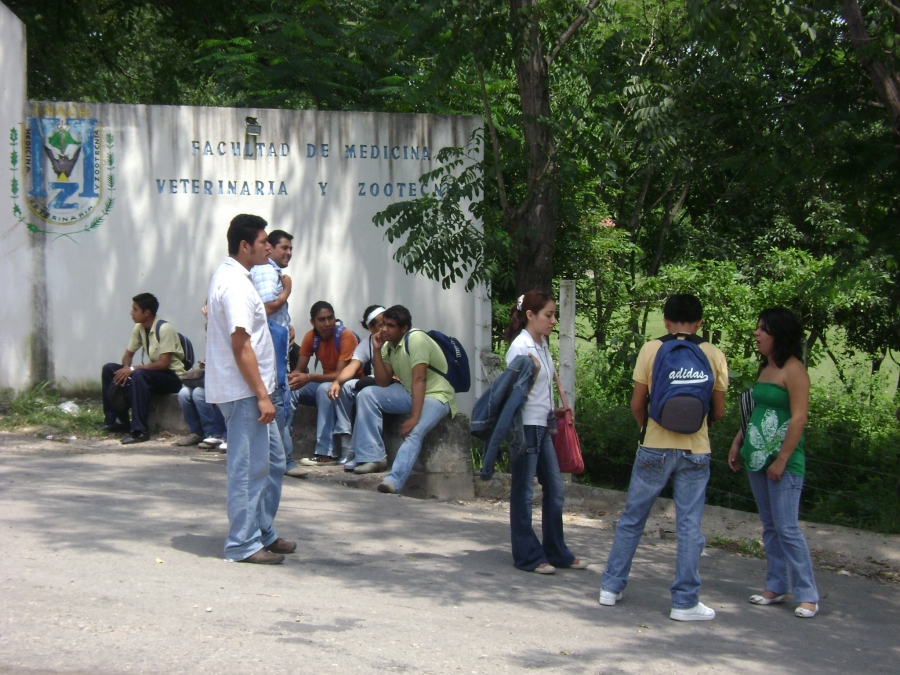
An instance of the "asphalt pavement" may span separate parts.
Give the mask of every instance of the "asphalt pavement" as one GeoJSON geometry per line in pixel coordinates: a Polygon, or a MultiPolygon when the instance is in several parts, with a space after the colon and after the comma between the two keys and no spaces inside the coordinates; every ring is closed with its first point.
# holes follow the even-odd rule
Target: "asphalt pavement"
{"type": "Polygon", "coordinates": [[[221,551],[226,530],[224,457],[160,444],[77,446],[0,433],[0,672],[4,675],[86,675],[234,673],[298,674],[395,673],[660,673],[781,673],[900,673],[900,587],[820,571],[821,614],[809,621],[793,617],[793,605],[751,607],[746,598],[764,587],[765,562],[707,548],[701,564],[703,602],[718,612],[714,622],[677,623],[667,617],[676,543],[647,538],[638,551],[624,599],[615,608],[597,605],[600,579],[613,531],[567,525],[567,542],[576,555],[596,562],[588,571],[560,570],[554,577],[525,573],[512,568],[506,514],[461,504],[426,501],[287,478],[276,524],[279,536],[299,541],[298,551],[277,567],[224,562],[221,551]]]}

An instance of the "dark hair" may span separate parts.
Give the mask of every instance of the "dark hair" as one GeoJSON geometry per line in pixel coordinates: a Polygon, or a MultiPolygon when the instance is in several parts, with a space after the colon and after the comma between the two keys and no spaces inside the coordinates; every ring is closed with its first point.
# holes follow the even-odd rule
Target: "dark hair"
{"type": "Polygon", "coordinates": [[[663,311],[664,319],[674,323],[693,323],[702,320],[703,314],[702,304],[698,298],[691,294],[674,294],[667,299],[663,311]]]}
{"type": "Polygon", "coordinates": [[[310,310],[310,319],[314,320],[319,313],[324,309],[330,310],[334,315],[334,310],[331,304],[325,301],[318,301],[313,304],[310,310]]]}
{"type": "MultiPolygon", "coordinates": [[[[789,309],[782,307],[774,307],[763,310],[760,314],[758,320],[764,331],[773,337],[772,359],[778,368],[782,368],[792,355],[802,362],[804,332],[795,314],[789,309]]],[[[763,356],[761,360],[764,366],[768,364],[768,358],[763,356]]]]}
{"type": "Polygon", "coordinates": [[[384,318],[394,320],[400,328],[411,328],[412,321],[411,319],[411,315],[408,309],[401,305],[394,305],[386,310],[384,313],[384,318]]]}
{"type": "Polygon", "coordinates": [[[232,219],[227,232],[228,249],[229,255],[235,255],[239,253],[240,247],[240,243],[244,241],[253,246],[260,230],[264,230],[267,226],[267,221],[258,216],[246,214],[239,214],[232,219]]]}
{"type": "Polygon", "coordinates": [[[140,293],[132,298],[133,302],[137,304],[140,309],[144,311],[150,311],[153,316],[156,316],[159,308],[159,301],[155,296],[149,293],[140,293]]]}
{"type": "Polygon", "coordinates": [[[512,342],[526,325],[528,320],[526,312],[530,311],[534,313],[538,312],[549,302],[554,299],[549,294],[541,290],[535,289],[527,292],[522,296],[521,309],[517,309],[514,304],[510,314],[510,322],[505,333],[505,338],[508,343],[512,342]]]}
{"type": "Polygon", "coordinates": [[[361,324],[363,328],[368,329],[370,325],[365,322],[368,316],[373,310],[377,309],[382,306],[378,304],[374,304],[366,308],[363,313],[362,320],[361,324]]]}
{"type": "Polygon", "coordinates": [[[277,246],[282,239],[288,239],[288,241],[292,241],[294,236],[282,230],[275,229],[269,233],[267,239],[269,244],[273,247],[277,246]]]}

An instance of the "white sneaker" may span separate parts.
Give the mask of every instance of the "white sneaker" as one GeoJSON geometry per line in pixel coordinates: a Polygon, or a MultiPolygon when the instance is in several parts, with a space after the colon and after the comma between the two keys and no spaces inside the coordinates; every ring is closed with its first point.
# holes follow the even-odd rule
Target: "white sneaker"
{"type": "Polygon", "coordinates": [[[614,606],[617,601],[621,600],[623,596],[621,592],[617,593],[601,589],[599,597],[599,604],[606,606],[614,606]]]}
{"type": "Polygon", "coordinates": [[[694,607],[687,609],[671,609],[670,614],[670,619],[678,621],[703,621],[715,619],[715,611],[699,602],[694,607]]]}
{"type": "Polygon", "coordinates": [[[227,450],[227,442],[222,441],[222,443],[218,445],[216,449],[222,452],[228,451],[227,450]]]}

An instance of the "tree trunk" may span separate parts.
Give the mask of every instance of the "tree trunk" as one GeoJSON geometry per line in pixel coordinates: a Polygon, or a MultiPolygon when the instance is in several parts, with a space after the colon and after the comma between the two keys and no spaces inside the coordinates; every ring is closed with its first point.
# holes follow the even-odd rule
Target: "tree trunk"
{"type": "Polygon", "coordinates": [[[553,255],[556,235],[557,201],[555,150],[553,135],[549,123],[551,113],[548,69],[540,34],[538,0],[510,0],[511,20],[516,27],[517,49],[515,68],[523,116],[523,133],[528,165],[527,175],[528,187],[524,202],[516,211],[517,251],[517,293],[521,294],[533,288],[550,291],[553,274],[553,255]]]}
{"type": "Polygon", "coordinates": [[[889,123],[895,137],[895,146],[900,156],[900,76],[883,61],[877,57],[878,52],[868,31],[865,19],[857,0],[843,0],[842,15],[847,24],[848,33],[861,66],[872,84],[887,113],[889,123]]]}

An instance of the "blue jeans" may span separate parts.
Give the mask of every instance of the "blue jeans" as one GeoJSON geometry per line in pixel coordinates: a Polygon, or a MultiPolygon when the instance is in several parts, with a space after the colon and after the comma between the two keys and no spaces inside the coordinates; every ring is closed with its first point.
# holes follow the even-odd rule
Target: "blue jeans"
{"type": "Polygon", "coordinates": [[[281,391],[277,389],[270,398],[276,410],[275,421],[279,436],[282,440],[285,456],[285,472],[298,466],[292,457],[293,447],[293,442],[291,433],[292,425],[288,423],[289,416],[292,415],[294,409],[289,396],[283,396],[281,391]],[[284,409],[286,405],[291,408],[286,415],[284,409]]]}
{"type": "Polygon", "coordinates": [[[327,395],[331,382],[316,383],[311,382],[300,389],[292,392],[292,399],[294,406],[301,405],[317,407],[316,455],[336,457],[340,454],[334,447],[333,435],[351,434],[351,424],[350,419],[343,407],[337,405],[337,401],[332,401],[327,395]]]}
{"type": "Polygon", "coordinates": [[[779,595],[791,592],[793,585],[793,593],[797,602],[817,603],[819,599],[809,549],[798,523],[799,505],[804,478],[784,470],[780,481],[770,481],[765,471],[759,472],[748,472],[750,483],[758,508],[763,528],[763,540],[767,561],[767,576],[765,589],[779,595]]]}
{"type": "Polygon", "coordinates": [[[634,554],[640,542],[650,510],[667,482],[671,477],[676,511],[677,551],[675,579],[671,587],[672,609],[688,609],[698,605],[700,584],[699,563],[705,540],[700,528],[705,499],[705,490],[709,477],[710,454],[692,454],[686,451],[653,449],[639,446],[637,452],[627,496],[625,509],[616,526],[616,534],[601,584],[603,589],[615,593],[622,592],[626,586],[634,554]]]}
{"type": "Polygon", "coordinates": [[[529,572],[547,561],[555,567],[568,568],[576,559],[565,544],[563,533],[563,508],[565,489],[552,439],[547,427],[525,425],[524,429],[525,447],[510,449],[511,490],[510,495],[510,518],[512,553],[515,567],[529,572]],[[543,489],[542,504],[542,526],[543,542],[539,541],[532,527],[532,502],[534,490],[533,480],[536,475],[543,489]]]}
{"type": "MultiPolygon", "coordinates": [[[[356,400],[356,417],[352,442],[357,464],[383,460],[386,455],[382,438],[383,414],[407,414],[411,411],[412,397],[401,384],[395,382],[387,387],[370,386],[359,392],[356,400]]],[[[419,421],[401,445],[395,458],[390,473],[384,480],[394,486],[397,492],[401,491],[413,470],[425,436],[442,418],[449,414],[450,406],[426,395],[419,421]]]]}
{"type": "Polygon", "coordinates": [[[226,438],[226,427],[224,417],[216,405],[207,403],[205,397],[205,389],[201,387],[190,388],[183,386],[177,396],[185,420],[191,433],[205,437],[226,438]]]}
{"type": "Polygon", "coordinates": [[[227,510],[230,526],[225,545],[225,558],[240,561],[277,540],[273,522],[280,502],[283,474],[285,469],[284,447],[275,422],[263,425],[258,422],[259,414],[257,397],[251,397],[219,404],[225,419],[228,433],[227,472],[227,510]]]}

